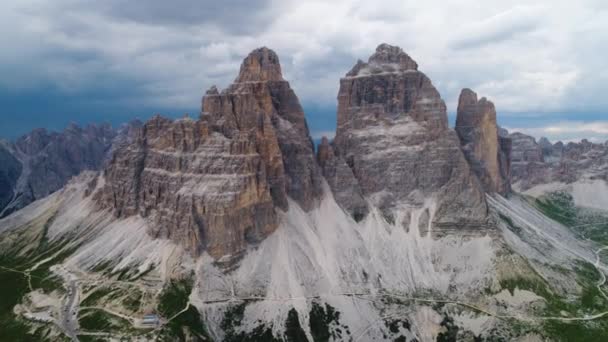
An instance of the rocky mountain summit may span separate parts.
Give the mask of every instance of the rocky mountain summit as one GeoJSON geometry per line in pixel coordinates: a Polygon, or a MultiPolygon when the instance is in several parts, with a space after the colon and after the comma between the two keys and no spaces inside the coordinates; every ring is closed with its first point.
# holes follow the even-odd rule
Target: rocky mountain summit
{"type": "Polygon", "coordinates": [[[496,110],[494,104],[484,97],[478,99],[477,94],[469,89],[463,89],[460,94],[455,129],[462,145],[463,150],[468,161],[487,192],[497,192],[504,195],[508,194],[510,190],[510,164],[511,140],[507,137],[500,136],[496,118],[496,110]]]}
{"type": "MultiPolygon", "coordinates": [[[[431,209],[424,212],[422,222],[432,222],[436,226],[481,226],[486,218],[487,210],[483,191],[471,170],[460,148],[458,137],[454,131],[448,127],[445,103],[428,77],[418,70],[418,65],[398,47],[380,44],[367,63],[360,61],[341,79],[338,97],[337,128],[333,146],[328,146],[327,140],[321,143],[318,158],[326,178],[338,203],[356,217],[363,217],[366,212],[366,201],[381,209],[389,221],[394,219],[393,211],[399,208],[417,208],[429,206],[428,199],[436,200],[431,209]]],[[[407,216],[402,218],[404,226],[408,226],[411,218],[407,216]]]]}
{"type": "Polygon", "coordinates": [[[555,182],[567,184],[581,180],[608,180],[608,143],[592,143],[585,139],[579,142],[569,142],[565,144],[560,141],[553,143],[543,137],[537,142],[535,138],[518,132],[509,135],[513,142],[512,161],[512,180],[517,189],[523,191],[531,188],[537,185],[555,182]]]}
{"type": "Polygon", "coordinates": [[[126,217],[137,214],[151,219],[153,223],[149,232],[152,236],[171,239],[195,255],[206,251],[215,258],[237,256],[244,252],[249,243],[258,243],[275,230],[278,224],[277,212],[289,210],[289,197],[306,210],[310,210],[321,193],[321,178],[314,156],[313,145],[299,100],[282,76],[278,57],[271,49],[261,48],[252,52],[243,62],[238,76],[233,84],[220,93],[214,86],[203,96],[201,117],[195,120],[189,118],[173,121],[157,116],[143,126],[137,135],[136,143],[118,148],[104,173],[105,185],[97,196],[100,207],[111,209],[117,217],[126,217]]]}
{"type": "Polygon", "coordinates": [[[50,132],[44,129],[37,129],[17,139],[14,143],[4,142],[0,147],[0,218],[24,207],[33,201],[42,198],[63,187],[71,177],[76,175],[85,170],[99,170],[103,165],[104,160],[116,133],[109,125],[90,125],[84,128],[71,124],[62,133],[50,132]]]}

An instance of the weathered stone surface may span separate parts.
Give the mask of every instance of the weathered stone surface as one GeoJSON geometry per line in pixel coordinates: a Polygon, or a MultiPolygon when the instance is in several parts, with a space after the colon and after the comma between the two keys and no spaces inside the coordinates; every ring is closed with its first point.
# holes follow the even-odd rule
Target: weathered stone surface
{"type": "Polygon", "coordinates": [[[207,252],[216,259],[229,256],[236,257],[246,250],[248,244],[258,242],[276,229],[278,222],[276,210],[288,210],[290,196],[305,210],[311,209],[322,190],[320,172],[314,158],[314,151],[302,109],[297,98],[287,82],[282,78],[278,58],[272,50],[262,48],[254,51],[244,60],[239,75],[229,88],[220,92],[213,86],[203,97],[201,118],[197,120],[187,119],[173,121],[157,116],[143,126],[134,142],[118,148],[105,173],[106,184],[96,196],[101,207],[110,208],[119,218],[138,214],[151,220],[150,235],[172,239],[194,254],[207,252]]]}
{"type": "Polygon", "coordinates": [[[512,172],[513,182],[518,190],[526,190],[536,185],[556,182],[569,183],[584,179],[608,179],[608,146],[604,144],[592,143],[585,139],[578,143],[572,142],[565,144],[560,141],[553,144],[546,138],[540,138],[538,144],[533,137],[516,132],[510,135],[513,140],[513,159],[512,172]]]}
{"type": "Polygon", "coordinates": [[[369,211],[360,186],[351,169],[343,160],[335,155],[333,148],[326,137],[323,137],[318,147],[317,159],[322,171],[323,175],[327,181],[331,189],[340,189],[340,191],[335,191],[333,194],[337,202],[341,204],[344,209],[351,213],[354,219],[358,221],[367,215],[369,211]]]}
{"type": "MultiPolygon", "coordinates": [[[[10,196],[2,195],[0,197],[10,198],[7,202],[0,206],[0,217],[7,215],[25,206],[35,200],[46,196],[64,186],[70,178],[85,170],[99,170],[102,166],[116,132],[108,125],[97,126],[93,125],[81,128],[73,124],[60,133],[49,132],[44,129],[37,129],[17,139],[9,148],[13,158],[18,160],[22,166],[17,178],[12,181],[13,187],[10,196]]],[[[16,174],[13,169],[12,175],[16,174]]]]}
{"type": "Polygon", "coordinates": [[[7,143],[0,142],[0,213],[10,202],[14,196],[14,191],[19,177],[22,171],[22,164],[12,153],[7,143]]]}
{"type": "Polygon", "coordinates": [[[97,197],[102,207],[110,207],[119,218],[138,214],[151,219],[151,228],[149,232],[152,236],[172,239],[195,254],[207,249],[211,255],[218,257],[243,251],[248,239],[255,241],[276,229],[276,218],[272,201],[266,181],[265,165],[256,151],[255,137],[245,134],[229,139],[217,132],[210,132],[206,121],[187,119],[174,121],[156,116],[142,127],[135,142],[117,150],[104,173],[106,184],[97,197]]]}
{"type": "Polygon", "coordinates": [[[230,138],[235,132],[256,129],[260,143],[260,152],[269,167],[271,190],[276,204],[283,209],[287,209],[286,194],[294,199],[306,210],[311,209],[315,198],[321,194],[321,176],[314,157],[314,149],[302,108],[296,95],[280,74],[281,69],[276,54],[267,48],[261,48],[252,52],[243,62],[239,76],[229,88],[219,93],[215,87],[209,90],[203,100],[203,119],[208,120],[213,129],[220,131],[230,138]]]}
{"type": "MultiPolygon", "coordinates": [[[[425,199],[433,197],[438,201],[431,220],[437,225],[479,225],[485,222],[487,211],[484,194],[462,153],[456,132],[448,128],[445,103],[427,76],[417,70],[417,64],[399,48],[382,43],[366,64],[359,61],[347,75],[341,79],[338,100],[337,131],[334,143],[336,166],[345,163],[351,170],[364,196],[389,216],[395,207],[421,207],[425,199]]],[[[341,182],[329,182],[336,198],[343,207],[352,211],[353,205],[344,199],[354,196],[352,187],[340,187],[341,182]]],[[[326,174],[333,172],[323,169],[326,174]]]]}
{"type": "Polygon", "coordinates": [[[512,141],[511,166],[512,184],[518,183],[516,187],[519,189],[526,189],[536,184],[542,183],[548,176],[548,170],[545,163],[542,150],[533,137],[517,132],[509,135],[512,141]]]}
{"type": "Polygon", "coordinates": [[[506,137],[499,137],[494,104],[485,98],[478,99],[477,94],[469,89],[463,89],[460,94],[455,129],[458,135],[465,156],[486,191],[492,193],[496,192],[504,195],[510,192],[510,140],[506,137]]]}

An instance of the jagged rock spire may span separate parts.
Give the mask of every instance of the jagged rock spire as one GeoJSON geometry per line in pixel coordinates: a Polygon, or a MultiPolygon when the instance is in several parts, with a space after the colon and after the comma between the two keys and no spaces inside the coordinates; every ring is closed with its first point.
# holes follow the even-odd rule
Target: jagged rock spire
{"type": "Polygon", "coordinates": [[[499,128],[497,124],[495,105],[484,97],[478,100],[477,94],[470,89],[466,88],[461,91],[459,99],[455,129],[459,137],[464,154],[472,168],[480,180],[486,191],[491,193],[496,192],[503,194],[510,192],[510,179],[509,175],[511,142],[509,138],[499,136],[499,128]]]}
{"type": "Polygon", "coordinates": [[[261,47],[251,52],[242,62],[239,74],[235,81],[236,83],[245,82],[283,81],[280,63],[277,54],[272,50],[266,47],[261,47]]]}

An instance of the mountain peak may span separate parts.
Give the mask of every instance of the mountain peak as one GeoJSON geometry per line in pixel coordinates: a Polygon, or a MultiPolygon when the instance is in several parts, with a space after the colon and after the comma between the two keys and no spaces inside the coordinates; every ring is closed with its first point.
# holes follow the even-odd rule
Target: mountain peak
{"type": "Polygon", "coordinates": [[[281,68],[278,56],[274,51],[266,47],[262,47],[252,51],[244,60],[241,65],[239,75],[235,81],[236,83],[245,82],[283,81],[284,80],[282,76],[281,68]]]}
{"type": "Polygon", "coordinates": [[[509,138],[505,137],[506,133],[500,136],[496,118],[496,110],[494,104],[483,96],[478,101],[478,95],[472,90],[468,88],[463,88],[459,97],[455,130],[460,140],[464,154],[466,158],[487,192],[505,194],[510,193],[510,177],[509,173],[511,142],[509,138]]]}
{"type": "Polygon", "coordinates": [[[417,63],[399,47],[384,43],[377,46],[375,53],[370,56],[367,63],[359,60],[347,74],[346,77],[356,77],[367,76],[390,73],[399,73],[417,71],[418,67],[417,63]]]}
{"type": "Polygon", "coordinates": [[[401,70],[417,70],[418,66],[416,62],[398,46],[395,46],[383,43],[377,47],[375,52],[369,59],[369,64],[397,64],[401,70]]]}
{"type": "Polygon", "coordinates": [[[463,88],[461,91],[459,98],[459,104],[466,105],[476,104],[478,102],[478,98],[477,95],[472,89],[468,88],[463,88]]]}

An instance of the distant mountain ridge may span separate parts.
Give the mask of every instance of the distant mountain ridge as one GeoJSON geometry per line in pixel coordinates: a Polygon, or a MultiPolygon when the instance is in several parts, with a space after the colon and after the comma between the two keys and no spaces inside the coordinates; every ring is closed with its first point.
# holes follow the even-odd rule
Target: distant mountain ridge
{"type": "Polygon", "coordinates": [[[24,207],[35,200],[43,198],[62,187],[74,176],[85,170],[98,170],[102,167],[113,140],[117,133],[108,125],[90,125],[84,128],[71,124],[62,133],[50,132],[44,129],[37,129],[17,139],[13,143],[5,141],[0,147],[0,218],[24,207]]]}
{"type": "Polygon", "coordinates": [[[514,132],[509,135],[513,142],[512,163],[512,172],[513,182],[519,191],[524,191],[538,185],[553,183],[571,183],[581,180],[608,180],[608,143],[593,143],[585,139],[579,142],[572,142],[564,143],[560,141],[553,143],[542,136],[538,141],[533,137],[519,132],[514,132]]]}

